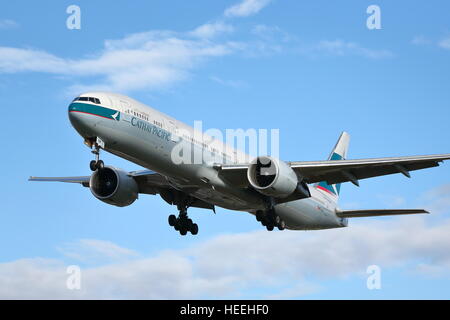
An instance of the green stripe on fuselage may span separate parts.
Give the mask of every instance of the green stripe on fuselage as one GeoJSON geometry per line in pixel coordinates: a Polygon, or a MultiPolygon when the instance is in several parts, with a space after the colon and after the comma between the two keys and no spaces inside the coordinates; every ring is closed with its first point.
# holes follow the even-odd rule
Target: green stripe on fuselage
{"type": "Polygon", "coordinates": [[[69,105],[69,112],[79,112],[91,114],[110,119],[119,121],[120,119],[120,112],[116,110],[96,105],[84,103],[74,102],[69,105]]]}

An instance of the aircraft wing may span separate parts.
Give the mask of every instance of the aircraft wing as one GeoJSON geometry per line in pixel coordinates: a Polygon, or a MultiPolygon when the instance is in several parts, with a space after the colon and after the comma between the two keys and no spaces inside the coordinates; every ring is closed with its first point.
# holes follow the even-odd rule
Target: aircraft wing
{"type": "MultiPolygon", "coordinates": [[[[133,171],[128,174],[135,179],[138,184],[140,193],[153,194],[159,193],[157,189],[163,188],[167,188],[171,187],[168,181],[165,176],[159,174],[153,171],[147,170],[143,170],[139,171],[133,171]]],[[[31,177],[27,180],[32,181],[55,182],[75,183],[79,183],[85,187],[89,187],[90,176],[77,176],[73,177],[31,177]]]]}
{"type": "Polygon", "coordinates": [[[372,210],[336,210],[336,215],[340,218],[364,218],[368,217],[389,216],[393,216],[405,214],[417,214],[424,213],[428,214],[429,212],[425,210],[421,209],[374,209],[372,210]]]}
{"type": "Polygon", "coordinates": [[[32,181],[53,182],[77,183],[81,184],[86,187],[90,186],[89,185],[90,176],[86,176],[66,177],[34,177],[32,176],[27,180],[32,181]]]}
{"type": "MultiPolygon", "coordinates": [[[[410,173],[408,172],[438,166],[441,161],[450,159],[450,154],[439,154],[437,155],[411,156],[401,157],[376,158],[349,160],[306,161],[287,162],[299,177],[304,179],[306,183],[313,183],[322,181],[326,181],[329,185],[338,183],[349,182],[359,186],[359,180],[369,178],[397,173],[401,173],[410,178],[410,173]]],[[[231,181],[236,181],[239,177],[242,185],[242,180],[246,178],[246,172],[249,165],[247,164],[228,165],[217,165],[216,167],[223,176],[231,181]]]]}
{"type": "MultiPolygon", "coordinates": [[[[164,201],[173,202],[170,195],[174,188],[173,186],[165,176],[150,170],[143,170],[139,171],[134,171],[127,173],[134,178],[138,185],[139,189],[139,193],[153,195],[160,194],[164,201]]],[[[72,183],[78,183],[85,187],[89,187],[90,176],[76,176],[74,177],[30,177],[29,181],[59,182],[72,183]]],[[[190,204],[191,207],[195,207],[215,210],[214,206],[197,198],[190,204]]],[[[193,188],[191,185],[190,190],[198,189],[198,187],[193,188]]],[[[185,189],[188,191],[189,187],[185,189]]]]}

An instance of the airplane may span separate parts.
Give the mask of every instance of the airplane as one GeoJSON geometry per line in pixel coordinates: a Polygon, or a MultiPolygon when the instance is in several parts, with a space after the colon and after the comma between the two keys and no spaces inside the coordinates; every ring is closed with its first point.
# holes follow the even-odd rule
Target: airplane
{"type": "Polygon", "coordinates": [[[396,173],[400,173],[409,178],[411,171],[439,166],[440,162],[450,159],[450,154],[359,159],[346,159],[350,138],[348,132],[342,132],[328,159],[324,161],[296,161],[286,162],[272,156],[259,156],[245,162],[239,159],[250,159],[245,153],[213,139],[208,143],[194,137],[199,134],[191,127],[161,112],[124,95],[105,92],[89,92],[77,96],[68,106],[68,116],[71,123],[95,156],[90,163],[91,175],[71,177],[30,177],[29,181],[54,181],[80,184],[89,188],[94,197],[108,204],[120,207],[130,206],[141,194],[160,195],[167,203],[177,206],[179,214],[168,216],[168,224],[184,236],[189,232],[193,235],[198,234],[199,226],[190,219],[187,212],[188,208],[193,207],[215,210],[216,206],[232,210],[248,212],[270,232],[276,227],[280,230],[314,230],[347,227],[349,218],[429,213],[422,209],[341,210],[338,205],[341,184],[348,181],[359,187],[359,180],[396,173]],[[101,149],[146,168],[142,170],[130,172],[104,164],[100,157],[101,149]],[[173,161],[174,149],[184,147],[183,152],[195,156],[200,155],[201,162],[195,163],[173,161]]]}

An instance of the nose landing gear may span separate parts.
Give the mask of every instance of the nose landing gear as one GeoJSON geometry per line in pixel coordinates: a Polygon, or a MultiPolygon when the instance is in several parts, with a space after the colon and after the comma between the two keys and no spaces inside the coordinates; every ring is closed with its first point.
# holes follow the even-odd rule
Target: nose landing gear
{"type": "Polygon", "coordinates": [[[90,169],[91,171],[95,171],[99,169],[103,169],[104,167],[104,162],[101,160],[92,160],[90,163],[90,169]]]}
{"type": "Polygon", "coordinates": [[[91,146],[93,146],[93,150],[91,151],[95,156],[95,160],[93,160],[91,161],[89,166],[91,171],[95,171],[100,169],[100,170],[104,168],[104,162],[98,158],[100,158],[100,151],[104,146],[104,145],[103,141],[99,138],[97,138],[95,143],[91,146]]]}

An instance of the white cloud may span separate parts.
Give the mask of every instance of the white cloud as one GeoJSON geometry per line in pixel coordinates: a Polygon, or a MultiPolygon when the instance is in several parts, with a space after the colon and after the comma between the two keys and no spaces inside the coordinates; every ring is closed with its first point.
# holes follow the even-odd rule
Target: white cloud
{"type": "Polygon", "coordinates": [[[0,298],[92,298],[111,299],[122,298],[141,299],[226,298],[294,298],[319,292],[324,289],[322,285],[311,281],[337,279],[359,275],[364,286],[367,265],[377,264],[383,269],[416,265],[415,273],[430,276],[448,276],[450,272],[450,219],[430,227],[426,222],[426,217],[409,217],[363,220],[352,220],[349,228],[332,230],[308,232],[297,232],[293,231],[275,232],[260,231],[238,234],[220,235],[186,249],[171,251],[162,251],[152,257],[132,256],[127,254],[134,251],[108,243],[89,241],[88,246],[107,248],[99,250],[114,258],[116,252],[125,252],[128,260],[115,259],[103,265],[82,268],[82,290],[70,291],[64,286],[67,276],[64,262],[45,259],[26,259],[0,264],[0,298]],[[265,292],[263,296],[248,294],[248,289],[255,293],[255,288],[265,292]]]}
{"type": "Polygon", "coordinates": [[[278,26],[269,26],[261,24],[257,24],[259,25],[256,25],[252,28],[251,33],[263,38],[271,38],[274,36],[284,33],[278,26]]]}
{"type": "Polygon", "coordinates": [[[0,29],[11,29],[16,28],[20,25],[18,23],[13,20],[7,19],[3,19],[1,20],[0,21],[0,29]]]}
{"type": "Polygon", "coordinates": [[[282,299],[284,300],[289,299],[293,299],[304,296],[317,293],[323,290],[324,289],[320,286],[316,284],[311,283],[304,281],[306,282],[301,282],[291,287],[287,288],[268,296],[267,298],[270,299],[282,299]]]}
{"type": "Polygon", "coordinates": [[[337,39],[337,40],[330,41],[328,40],[321,41],[310,51],[320,52],[338,56],[349,56],[353,55],[362,56],[367,58],[374,59],[389,58],[394,56],[389,50],[378,50],[366,48],[358,44],[353,42],[349,42],[337,39]]]}
{"type": "Polygon", "coordinates": [[[432,41],[424,36],[422,35],[418,35],[420,36],[416,36],[412,39],[411,43],[415,45],[426,45],[432,43],[432,41]]]}
{"type": "Polygon", "coordinates": [[[37,259],[22,259],[10,262],[0,264],[0,296],[4,299],[25,299],[23,298],[46,299],[52,297],[56,299],[62,298],[66,291],[65,286],[67,276],[64,264],[60,261],[56,260],[36,258],[37,259]]]}
{"type": "Polygon", "coordinates": [[[78,260],[82,262],[88,262],[93,263],[93,261],[103,262],[127,260],[128,259],[137,257],[138,253],[132,250],[121,247],[109,241],[98,240],[94,239],[81,239],[81,240],[63,245],[59,250],[61,252],[66,256],[72,259],[78,260]]]}
{"type": "MultiPolygon", "coordinates": [[[[100,78],[98,82],[88,85],[84,84],[72,87],[72,89],[86,89],[99,88],[112,91],[129,91],[143,89],[158,89],[166,87],[187,78],[191,70],[201,62],[209,58],[228,55],[239,49],[238,43],[230,42],[222,42],[218,43],[203,38],[191,39],[192,34],[179,34],[168,31],[154,31],[143,33],[133,34],[122,39],[105,41],[104,49],[99,53],[80,59],[73,59],[61,58],[43,51],[31,49],[0,47],[0,72],[6,73],[23,72],[43,72],[80,78],[89,76],[100,78]]],[[[223,31],[228,28],[224,25],[209,28],[205,27],[193,31],[194,34],[212,37],[214,32],[223,31]]]]}
{"type": "Polygon", "coordinates": [[[243,0],[243,1],[235,5],[230,7],[225,10],[224,15],[228,17],[244,17],[256,14],[257,13],[271,2],[271,0],[243,0]]]}
{"type": "MultiPolygon", "coordinates": [[[[430,216],[406,216],[376,219],[352,219],[348,228],[307,232],[290,231],[274,232],[259,231],[236,234],[220,235],[181,250],[163,250],[153,256],[148,257],[108,241],[85,239],[64,245],[61,250],[65,256],[79,260],[88,265],[81,268],[81,290],[67,290],[66,283],[68,275],[66,271],[68,263],[61,259],[22,259],[0,264],[0,299],[171,299],[224,298],[261,298],[282,299],[297,298],[319,293],[325,289],[323,281],[353,277],[361,280],[361,286],[365,285],[367,266],[375,264],[381,267],[382,271],[405,267],[410,277],[450,277],[450,219],[440,219],[438,223],[431,221],[430,216]],[[260,296],[253,292],[263,292],[260,296]]],[[[425,194],[428,203],[427,208],[439,207],[443,211],[449,212],[447,203],[450,192],[450,185],[443,185],[425,194]]]]}
{"type": "Polygon", "coordinates": [[[406,200],[404,197],[396,195],[380,194],[379,195],[375,196],[385,204],[383,205],[385,205],[390,208],[397,208],[405,205],[406,201],[406,200]]]}
{"type": "Polygon", "coordinates": [[[431,213],[436,214],[440,214],[447,213],[450,206],[450,184],[446,184],[435,188],[425,194],[422,198],[423,198],[422,202],[430,204],[427,208],[431,213]]]}
{"type": "Polygon", "coordinates": [[[61,73],[67,72],[68,61],[65,60],[43,51],[32,49],[25,49],[6,47],[0,47],[0,72],[8,73],[12,73],[25,71],[38,72],[61,73]]]}
{"type": "Polygon", "coordinates": [[[444,49],[450,50],[450,37],[448,37],[443,39],[438,43],[439,47],[440,47],[444,49]]]}
{"type": "Polygon", "coordinates": [[[315,58],[326,56],[338,56],[342,57],[353,56],[359,56],[370,59],[380,59],[393,57],[394,55],[391,51],[383,49],[371,49],[355,42],[338,39],[334,40],[325,40],[309,43],[302,41],[298,36],[289,33],[277,26],[271,26],[260,24],[252,26],[251,33],[261,40],[253,42],[251,47],[246,50],[246,54],[251,55],[253,51],[257,56],[270,54],[287,53],[299,54],[315,58]]]}
{"type": "MultiPolygon", "coordinates": [[[[234,26],[220,21],[204,24],[188,32],[176,32],[168,30],[156,30],[131,34],[120,39],[106,40],[101,50],[80,58],[72,58],[60,57],[45,51],[33,48],[0,47],[0,73],[36,72],[47,73],[63,77],[72,82],[66,92],[69,96],[92,90],[113,91],[125,93],[137,90],[159,90],[167,88],[190,77],[196,68],[206,61],[219,57],[240,54],[249,57],[257,57],[278,54],[287,51],[296,51],[292,49],[286,50],[285,44],[289,43],[290,48],[301,48],[296,53],[326,53],[336,55],[356,54],[370,58],[380,58],[390,56],[390,52],[383,50],[371,50],[350,42],[340,41],[323,41],[309,48],[302,44],[294,37],[284,32],[279,27],[273,26],[257,25],[250,30],[250,34],[257,37],[253,39],[244,41],[231,41],[219,36],[233,34],[234,26]]],[[[239,8],[260,8],[269,2],[252,2],[245,1],[238,5],[239,8]]],[[[240,84],[215,77],[213,81],[232,86],[240,86],[240,84]]]]}
{"type": "Polygon", "coordinates": [[[450,50],[450,36],[445,37],[440,40],[433,39],[426,37],[422,35],[418,35],[420,36],[416,36],[412,39],[411,43],[415,45],[431,45],[436,46],[443,49],[450,50]]]}
{"type": "Polygon", "coordinates": [[[215,76],[211,76],[210,79],[215,82],[222,85],[235,88],[241,88],[246,86],[247,85],[245,82],[238,80],[225,80],[219,77],[215,76]]]}
{"type": "Polygon", "coordinates": [[[223,23],[224,22],[213,22],[215,23],[210,23],[204,24],[198,27],[191,32],[190,33],[192,36],[205,39],[209,39],[217,36],[224,33],[230,33],[234,31],[234,27],[232,25],[223,23]]]}

